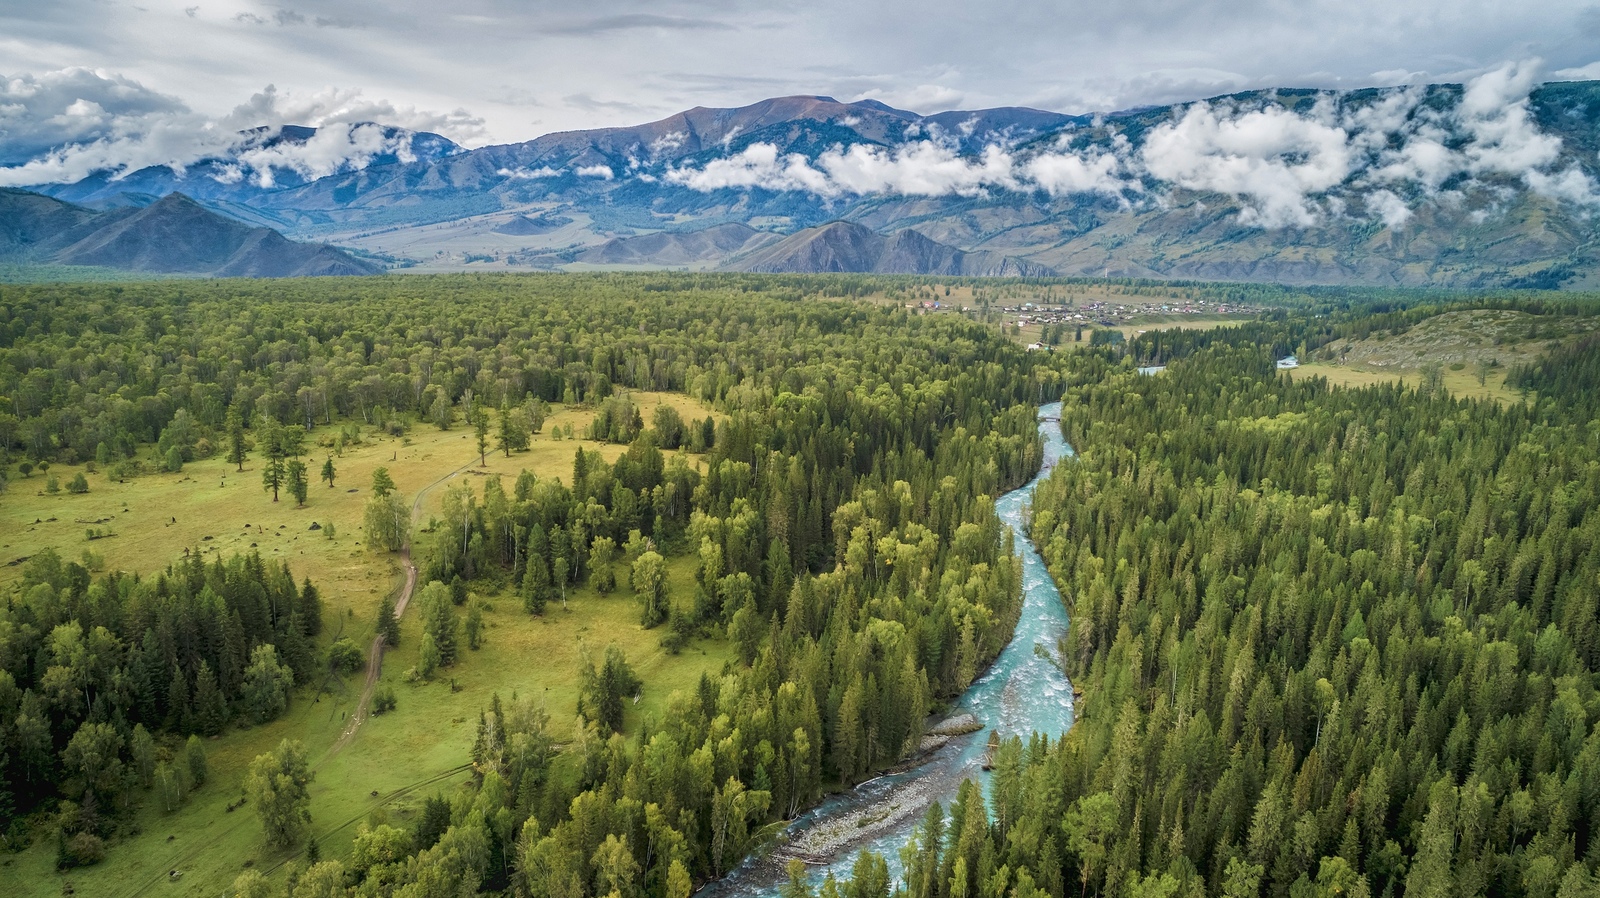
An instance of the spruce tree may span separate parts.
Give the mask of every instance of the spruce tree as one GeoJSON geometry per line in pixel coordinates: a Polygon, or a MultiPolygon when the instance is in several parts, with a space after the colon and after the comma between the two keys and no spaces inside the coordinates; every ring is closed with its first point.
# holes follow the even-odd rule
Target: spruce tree
{"type": "Polygon", "coordinates": [[[305,464],[298,459],[288,459],[285,464],[285,472],[284,476],[285,486],[291,495],[295,498],[298,507],[304,507],[308,495],[307,470],[305,464]]]}
{"type": "Polygon", "coordinates": [[[181,666],[173,664],[167,692],[167,706],[166,724],[168,728],[181,732],[188,732],[192,726],[192,718],[189,687],[181,666]]]}
{"type": "Polygon", "coordinates": [[[263,489],[272,492],[273,502],[278,502],[280,489],[285,485],[287,474],[286,461],[281,438],[281,429],[269,419],[258,432],[258,447],[265,453],[266,459],[262,469],[263,489]]]}
{"type": "Polygon", "coordinates": [[[227,462],[236,464],[236,470],[242,472],[242,466],[247,454],[244,423],[242,415],[237,405],[229,406],[225,424],[227,433],[229,449],[226,458],[227,462]]]}
{"type": "Polygon", "coordinates": [[[221,732],[226,720],[226,706],[224,698],[215,676],[208,663],[202,660],[197,671],[193,702],[194,714],[194,727],[197,732],[206,736],[216,735],[221,732]]]}
{"type": "Polygon", "coordinates": [[[398,646],[400,641],[400,629],[395,613],[395,603],[392,596],[385,596],[381,604],[378,616],[377,631],[384,639],[386,645],[390,647],[398,646]]]}

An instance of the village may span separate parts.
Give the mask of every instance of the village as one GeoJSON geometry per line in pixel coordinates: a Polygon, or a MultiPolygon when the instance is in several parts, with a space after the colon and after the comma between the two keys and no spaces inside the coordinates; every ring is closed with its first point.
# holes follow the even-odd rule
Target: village
{"type": "Polygon", "coordinates": [[[1149,321],[1153,318],[1170,321],[1170,316],[1187,316],[1211,318],[1223,316],[1244,318],[1259,314],[1262,310],[1257,307],[1233,303],[1211,303],[1201,300],[1179,303],[1115,303],[1107,301],[1094,301],[1078,305],[1069,300],[1066,304],[1048,304],[1024,303],[1017,306],[1003,307],[998,311],[1011,318],[1003,323],[1021,326],[1061,324],[1090,327],[1116,327],[1149,321]]]}

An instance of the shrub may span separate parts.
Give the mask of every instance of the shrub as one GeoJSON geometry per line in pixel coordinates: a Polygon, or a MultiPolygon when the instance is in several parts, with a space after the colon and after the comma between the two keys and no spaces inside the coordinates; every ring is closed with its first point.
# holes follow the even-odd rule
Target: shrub
{"type": "Polygon", "coordinates": [[[373,714],[378,715],[395,709],[397,704],[396,696],[392,687],[385,685],[376,691],[373,701],[373,714]]]}
{"type": "Polygon", "coordinates": [[[57,869],[88,866],[98,863],[105,858],[105,848],[102,838],[88,832],[80,832],[69,836],[63,835],[58,851],[57,869]]]}
{"type": "Polygon", "coordinates": [[[341,638],[333,643],[328,650],[328,662],[330,670],[338,672],[353,673],[360,670],[364,665],[364,658],[360,649],[347,638],[341,638]]]}

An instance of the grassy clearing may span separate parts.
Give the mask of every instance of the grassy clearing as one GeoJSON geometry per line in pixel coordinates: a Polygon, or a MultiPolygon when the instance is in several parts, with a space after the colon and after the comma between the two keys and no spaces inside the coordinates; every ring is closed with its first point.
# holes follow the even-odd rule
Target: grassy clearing
{"type": "MultiPolygon", "coordinates": [[[[659,648],[664,629],[642,630],[636,601],[624,586],[606,598],[586,587],[570,592],[566,610],[553,601],[542,618],[526,616],[514,594],[475,596],[488,603],[485,646],[466,657],[432,684],[407,685],[402,674],[415,663],[421,624],[414,613],[402,620],[402,645],[386,654],[383,681],[397,690],[398,709],[365,722],[352,745],[336,756],[328,756],[360,694],[361,674],[327,684],[329,692],[300,689],[288,714],[268,725],[234,729],[207,744],[213,777],[173,815],[160,812],[147,792],[133,819],[140,833],[111,845],[104,863],[61,875],[54,870],[55,844],[50,837],[0,861],[0,894],[29,898],[60,895],[69,881],[80,895],[216,896],[248,865],[270,870],[286,857],[266,850],[254,809],[224,810],[240,794],[247,763],[286,737],[303,741],[317,770],[311,813],[324,858],[345,857],[358,822],[377,810],[404,824],[424,797],[460,786],[467,774],[451,772],[468,761],[478,713],[496,693],[545,699],[556,739],[568,738],[575,713],[581,652],[586,648],[599,656],[612,641],[622,648],[644,683],[641,699],[626,715],[630,732],[648,715],[659,714],[672,690],[691,687],[705,670],[718,671],[733,655],[725,641],[697,640],[676,657],[659,648]],[[172,868],[185,875],[169,882],[172,868]]],[[[297,577],[308,576],[323,590],[327,641],[341,631],[364,647],[370,642],[378,603],[401,582],[393,557],[374,555],[360,545],[360,516],[372,470],[385,465],[407,496],[442,478],[474,476],[479,461],[471,429],[444,431],[423,424],[405,438],[373,436],[336,459],[338,487],[314,486],[303,510],[287,499],[274,505],[260,487],[259,469],[249,462],[241,475],[217,458],[192,463],[180,474],[149,475],[123,484],[91,474],[89,495],[43,494],[44,475],[18,481],[0,501],[0,560],[11,561],[52,546],[71,559],[87,547],[104,556],[107,567],[153,573],[188,550],[225,555],[257,548],[267,558],[286,558],[297,577]],[[87,542],[83,532],[89,525],[112,529],[118,536],[87,542]],[[336,540],[307,529],[312,521],[335,523],[336,540]]],[[[587,409],[558,409],[528,452],[488,457],[486,471],[512,477],[525,468],[542,477],[570,478],[575,442],[550,438],[554,428],[571,424],[580,431],[593,416],[587,409]]],[[[668,575],[674,601],[688,603],[693,595],[693,559],[671,558],[668,575]]],[[[634,394],[647,421],[657,404],[672,403],[688,419],[708,412],[682,395],[634,394]]],[[[582,446],[614,460],[625,447],[584,442],[582,446]]],[[[424,502],[423,522],[442,500],[443,489],[434,489],[424,502]]],[[[0,585],[18,578],[21,566],[0,566],[0,585]]],[[[62,466],[51,469],[64,483],[79,469],[62,466]]]]}
{"type": "Polygon", "coordinates": [[[1444,313],[1424,320],[1399,334],[1380,332],[1361,340],[1341,340],[1319,349],[1308,363],[1292,371],[1293,377],[1324,376],[1333,384],[1356,387],[1377,383],[1420,383],[1424,367],[1440,365],[1445,387],[1457,397],[1489,399],[1504,404],[1523,400],[1519,392],[1504,385],[1511,367],[1534,362],[1552,350],[1600,329],[1600,318],[1538,316],[1515,310],[1471,309],[1444,313]]]}
{"type": "MultiPolygon", "coordinates": [[[[1402,383],[1408,386],[1417,386],[1422,380],[1421,372],[1414,370],[1378,370],[1321,362],[1317,362],[1290,369],[1290,376],[1296,379],[1321,375],[1333,385],[1356,388],[1383,383],[1402,383]]],[[[1504,404],[1521,401],[1520,393],[1504,385],[1508,371],[1502,367],[1489,373],[1483,383],[1479,383],[1476,374],[1468,370],[1454,371],[1447,369],[1443,372],[1443,385],[1452,395],[1461,398],[1489,399],[1504,404]]]]}
{"type": "Polygon", "coordinates": [[[1341,340],[1319,350],[1317,359],[1375,370],[1419,371],[1425,364],[1461,365],[1470,372],[1481,363],[1496,363],[1503,369],[1533,361],[1559,346],[1600,329],[1600,318],[1539,316],[1515,310],[1471,309],[1443,313],[1426,319],[1398,334],[1381,332],[1358,341],[1341,340]]]}

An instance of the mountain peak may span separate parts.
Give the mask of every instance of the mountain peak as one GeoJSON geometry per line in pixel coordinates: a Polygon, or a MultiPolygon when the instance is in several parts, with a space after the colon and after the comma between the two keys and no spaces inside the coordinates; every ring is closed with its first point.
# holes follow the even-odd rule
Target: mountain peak
{"type": "Polygon", "coordinates": [[[985,251],[969,252],[937,242],[912,229],[904,229],[886,237],[857,222],[838,220],[807,229],[755,250],[725,266],[731,270],[774,273],[835,273],[932,274],[954,276],[1046,276],[1053,273],[1046,267],[985,251]]]}
{"type": "Polygon", "coordinates": [[[183,193],[173,192],[142,208],[120,208],[98,213],[40,195],[17,191],[0,195],[0,255],[31,262],[119,269],[128,271],[219,276],[272,277],[371,274],[381,269],[327,245],[295,243],[269,228],[252,227],[212,211],[183,193]]]}

